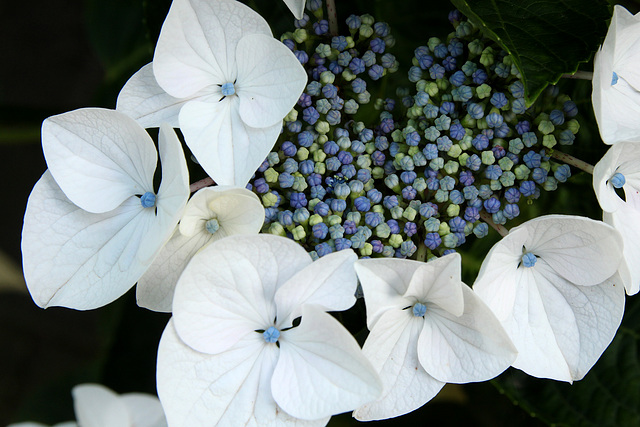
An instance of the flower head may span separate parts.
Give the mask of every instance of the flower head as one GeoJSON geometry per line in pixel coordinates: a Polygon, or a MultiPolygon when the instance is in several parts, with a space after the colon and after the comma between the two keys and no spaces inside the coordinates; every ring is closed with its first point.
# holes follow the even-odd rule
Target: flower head
{"type": "Polygon", "coordinates": [[[163,120],[180,126],[187,144],[202,167],[218,184],[244,187],[273,146],[282,128],[282,120],[296,103],[306,83],[306,73],[293,53],[273,37],[266,21],[250,8],[235,0],[178,0],[173,3],[162,28],[152,63],[144,67],[130,79],[119,95],[117,109],[137,119],[145,126],[156,126],[163,120]]]}
{"type": "Polygon", "coordinates": [[[396,417],[420,407],[436,395],[446,382],[461,383],[489,380],[504,371],[515,359],[515,349],[493,313],[461,280],[461,259],[459,254],[450,254],[427,263],[398,259],[382,259],[360,260],[356,262],[356,270],[362,285],[367,308],[367,324],[371,331],[362,350],[381,377],[386,390],[381,398],[356,410],[353,416],[363,421],[396,417]]]}
{"type": "Polygon", "coordinates": [[[583,378],[612,340],[621,321],[625,303],[624,288],[618,274],[622,252],[622,238],[613,228],[599,221],[574,216],[548,215],[531,220],[515,228],[491,249],[484,261],[473,288],[497,316],[518,350],[518,356],[513,366],[533,376],[571,382],[583,378]]]}
{"type": "Polygon", "coordinates": [[[172,319],[166,329],[160,344],[158,359],[158,391],[171,425],[233,424],[324,425],[332,414],[347,411],[378,397],[381,391],[379,380],[354,339],[327,311],[345,310],[355,303],[356,277],[352,266],[357,256],[348,249],[313,262],[304,249],[291,240],[271,235],[229,236],[216,242],[196,254],[180,278],[174,298],[172,319]]]}
{"type": "Polygon", "coordinates": [[[86,108],[51,117],[43,122],[42,135],[43,150],[49,169],[36,184],[29,198],[25,215],[22,237],[23,268],[27,285],[34,300],[40,307],[63,306],[78,309],[91,309],[110,303],[130,289],[150,265],[177,224],[189,194],[188,173],[180,142],[171,128],[162,125],[159,136],[159,146],[162,163],[162,180],[158,192],[154,190],[153,180],[157,161],[157,154],[153,141],[141,126],[122,113],[106,109],[86,108]]]}
{"type": "Polygon", "coordinates": [[[637,70],[640,63],[640,15],[633,15],[622,6],[616,5],[608,32],[603,44],[595,56],[594,61],[593,89],[592,100],[595,114],[602,139],[606,144],[612,144],[640,136],[640,128],[637,124],[637,118],[640,113],[640,75],[637,70]]]}

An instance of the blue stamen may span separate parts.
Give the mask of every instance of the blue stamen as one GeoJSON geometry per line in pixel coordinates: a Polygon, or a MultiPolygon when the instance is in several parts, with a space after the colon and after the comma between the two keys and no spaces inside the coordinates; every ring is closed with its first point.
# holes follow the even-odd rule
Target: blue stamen
{"type": "Polygon", "coordinates": [[[263,332],[263,336],[264,340],[268,343],[273,343],[277,342],[280,336],[280,331],[274,327],[272,326],[263,332]]]}
{"type": "Polygon", "coordinates": [[[222,95],[225,96],[229,96],[235,94],[235,91],[234,84],[229,82],[228,83],[224,83],[221,87],[222,95]]]}
{"type": "Polygon", "coordinates": [[[214,217],[206,222],[205,227],[208,232],[213,235],[217,232],[220,226],[218,221],[214,217]]]}
{"type": "Polygon", "coordinates": [[[613,186],[615,188],[622,188],[626,182],[626,180],[623,174],[619,173],[615,173],[610,179],[609,181],[613,186]]]}
{"type": "Polygon", "coordinates": [[[612,86],[616,84],[618,80],[618,76],[616,72],[613,72],[611,83],[612,86]]]}
{"type": "Polygon", "coordinates": [[[140,197],[140,201],[143,207],[143,208],[147,208],[154,207],[156,203],[156,196],[154,193],[150,192],[146,192],[140,197]]]}
{"type": "Polygon", "coordinates": [[[415,317],[423,317],[426,313],[426,307],[424,304],[420,303],[416,303],[412,308],[412,312],[415,317]]]}
{"type": "Polygon", "coordinates": [[[537,260],[537,258],[533,253],[529,252],[526,252],[522,257],[522,265],[525,267],[529,268],[534,266],[537,260]]]}

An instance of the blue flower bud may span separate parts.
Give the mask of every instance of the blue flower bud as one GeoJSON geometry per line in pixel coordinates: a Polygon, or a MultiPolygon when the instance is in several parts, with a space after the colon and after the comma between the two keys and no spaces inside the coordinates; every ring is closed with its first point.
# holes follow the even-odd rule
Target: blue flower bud
{"type": "Polygon", "coordinates": [[[499,165],[493,164],[494,165],[489,165],[485,170],[485,177],[488,179],[495,180],[499,179],[503,172],[499,165]]]}
{"type": "Polygon", "coordinates": [[[353,58],[349,64],[349,69],[356,75],[364,72],[366,66],[364,60],[360,59],[362,58],[353,58]]]}
{"type": "Polygon", "coordinates": [[[369,46],[370,44],[371,51],[372,51],[379,54],[383,54],[386,46],[384,41],[380,38],[375,38],[371,40],[369,46]]]}
{"type": "Polygon", "coordinates": [[[474,103],[470,103],[468,104],[467,105],[467,111],[470,117],[477,120],[482,118],[483,116],[484,118],[484,110],[481,105],[474,103]]]}
{"type": "Polygon", "coordinates": [[[288,188],[292,187],[294,182],[294,177],[289,173],[286,172],[279,174],[278,178],[279,184],[281,188],[288,188]]]}
{"type": "Polygon", "coordinates": [[[433,64],[429,69],[429,74],[432,80],[444,78],[445,74],[446,71],[444,67],[439,64],[433,64]]]}
{"type": "MultiPolygon", "coordinates": [[[[333,250],[329,244],[325,242],[315,245],[315,249],[319,257],[322,257],[329,254],[333,252],[333,250]]],[[[323,238],[325,237],[320,237],[323,238]]]]}
{"type": "Polygon", "coordinates": [[[484,201],[483,205],[485,209],[488,213],[495,213],[499,211],[500,207],[500,201],[494,197],[491,197],[484,201]]]}
{"type": "Polygon", "coordinates": [[[504,195],[505,199],[508,203],[513,204],[518,203],[518,202],[520,198],[520,192],[517,188],[513,187],[511,187],[506,190],[504,195]]]}
{"type": "Polygon", "coordinates": [[[415,66],[413,66],[409,69],[408,76],[409,81],[414,82],[414,83],[422,79],[422,71],[419,67],[415,66]]]}
{"type": "Polygon", "coordinates": [[[339,239],[335,239],[335,246],[337,251],[338,251],[351,248],[352,244],[351,240],[344,238],[337,238],[339,239]]]}
{"type": "Polygon", "coordinates": [[[395,56],[389,53],[385,53],[381,58],[381,64],[383,68],[388,69],[394,67],[396,64],[396,60],[395,56]]]}
{"type": "Polygon", "coordinates": [[[457,61],[453,56],[448,56],[442,61],[442,65],[446,71],[451,72],[455,70],[456,69],[457,61]]]}
{"type": "Polygon", "coordinates": [[[496,128],[502,125],[504,121],[503,117],[499,114],[494,112],[495,113],[491,113],[486,116],[486,121],[487,125],[491,128],[496,128]]]}
{"type": "Polygon", "coordinates": [[[480,157],[475,154],[472,154],[468,159],[467,157],[466,164],[467,168],[473,171],[478,171],[482,164],[480,157]]]}
{"type": "Polygon", "coordinates": [[[529,252],[526,253],[521,257],[522,265],[527,268],[533,267],[536,264],[537,258],[533,253],[529,252]]]}
{"type": "Polygon", "coordinates": [[[489,139],[486,135],[482,134],[478,134],[472,141],[472,145],[479,151],[482,151],[486,149],[489,145],[489,139]]]}
{"type": "Polygon", "coordinates": [[[573,117],[577,115],[578,111],[576,104],[573,101],[569,100],[570,101],[566,101],[563,105],[563,110],[568,117],[573,117]]]}
{"type": "Polygon", "coordinates": [[[558,126],[564,124],[564,115],[562,111],[555,109],[554,111],[553,109],[549,115],[549,119],[554,125],[558,126]]]}
{"type": "Polygon", "coordinates": [[[512,219],[516,217],[521,213],[517,204],[507,204],[504,209],[503,211],[504,215],[507,219],[512,219]]]}
{"type": "Polygon", "coordinates": [[[264,194],[268,192],[269,191],[269,187],[267,182],[266,182],[264,178],[259,178],[254,181],[254,187],[255,189],[258,194],[264,194]]]}
{"type": "Polygon", "coordinates": [[[301,131],[302,127],[302,123],[298,120],[295,120],[297,121],[287,123],[287,128],[290,132],[294,133],[298,133],[301,131]]]}
{"type": "Polygon", "coordinates": [[[477,85],[481,85],[487,81],[488,77],[487,73],[482,69],[476,69],[471,76],[472,77],[472,81],[477,85]]]}
{"type": "Polygon", "coordinates": [[[437,233],[428,233],[425,237],[424,243],[426,247],[432,250],[433,250],[440,246],[442,242],[442,241],[439,234],[437,233]]]}
{"type": "Polygon", "coordinates": [[[518,98],[513,101],[511,111],[515,114],[524,114],[526,111],[526,103],[524,99],[525,98],[518,98]]]}
{"type": "Polygon", "coordinates": [[[537,183],[542,185],[547,179],[547,172],[544,168],[537,167],[533,169],[531,177],[537,183]]]}
{"type": "Polygon", "coordinates": [[[329,26],[328,21],[323,19],[317,22],[313,23],[313,28],[316,35],[322,35],[327,34],[329,30],[329,26]]]}
{"type": "Polygon", "coordinates": [[[519,190],[522,195],[526,197],[533,196],[535,195],[536,189],[535,183],[532,181],[522,181],[520,185],[519,190]]]}
{"type": "Polygon", "coordinates": [[[533,151],[529,151],[524,155],[523,160],[527,167],[531,168],[531,169],[535,168],[540,167],[542,159],[541,155],[533,151]]]}
{"type": "Polygon", "coordinates": [[[616,172],[608,181],[613,187],[618,189],[623,187],[626,183],[626,179],[624,175],[622,173],[616,172]]]}
{"type": "Polygon", "coordinates": [[[299,146],[308,148],[309,147],[313,144],[314,140],[314,136],[312,132],[308,131],[304,131],[298,134],[298,144],[299,146]]]}

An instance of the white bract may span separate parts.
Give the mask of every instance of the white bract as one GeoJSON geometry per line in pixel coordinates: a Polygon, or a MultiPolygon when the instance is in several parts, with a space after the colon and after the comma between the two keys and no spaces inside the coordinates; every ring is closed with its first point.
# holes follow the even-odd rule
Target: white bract
{"type": "Polygon", "coordinates": [[[629,295],[635,295],[640,289],[640,239],[640,143],[623,141],[610,148],[603,158],[595,165],[593,172],[593,184],[598,201],[604,212],[604,221],[618,230],[622,236],[624,243],[624,258],[629,273],[629,277],[624,277],[626,290],[629,295]],[[616,192],[616,188],[624,192],[625,201],[616,192]]]}
{"type": "Polygon", "coordinates": [[[314,262],[300,245],[291,240],[277,236],[261,235],[232,236],[216,241],[195,255],[180,278],[174,295],[173,316],[162,337],[158,352],[157,379],[159,395],[169,422],[172,426],[230,425],[318,426],[326,424],[331,415],[351,410],[378,397],[382,389],[379,379],[355,340],[339,322],[325,311],[344,311],[354,304],[357,279],[352,265],[357,257],[351,250],[336,252],[314,262]]]}
{"type": "Polygon", "coordinates": [[[284,2],[295,17],[295,18],[299,20],[303,18],[304,11],[306,0],[283,0],[284,2]]]}
{"type": "Polygon", "coordinates": [[[157,153],[152,139],[138,123],[120,112],[88,107],[45,119],[42,129],[43,150],[49,169],[36,184],[29,198],[25,215],[22,236],[23,269],[27,285],[33,299],[39,307],[62,306],[83,310],[95,308],[108,304],[130,289],[150,265],[176,226],[189,195],[188,173],[180,142],[170,126],[161,126],[159,137],[159,146],[162,165],[162,181],[156,195],[153,183],[157,160],[157,153]]]}
{"type": "Polygon", "coordinates": [[[608,144],[614,144],[624,140],[640,138],[640,86],[640,15],[633,15],[622,6],[616,5],[607,35],[602,46],[596,54],[594,60],[594,68],[592,101],[601,136],[604,142],[608,144]]]}
{"type": "Polygon", "coordinates": [[[244,187],[275,144],[282,127],[282,120],[292,109],[306,85],[307,76],[302,66],[290,50],[273,37],[266,21],[250,8],[234,0],[175,0],[162,27],[152,64],[145,66],[129,80],[119,95],[117,109],[133,117],[146,127],[153,127],[164,121],[181,128],[187,144],[202,167],[218,184],[244,187]]]}
{"type": "Polygon", "coordinates": [[[427,263],[400,259],[373,259],[356,261],[356,270],[363,289],[367,310],[367,322],[370,332],[362,350],[378,372],[384,384],[383,396],[377,401],[364,405],[354,412],[355,418],[365,421],[395,417],[417,409],[435,396],[446,383],[465,383],[489,380],[507,369],[516,358],[516,350],[498,321],[489,309],[461,279],[461,259],[459,254],[451,254],[427,263]]]}
{"type": "Polygon", "coordinates": [[[617,273],[622,257],[622,238],[616,230],[602,222],[575,216],[550,215],[533,219],[515,228],[491,249],[484,261],[473,288],[497,316],[518,350],[518,356],[513,366],[533,376],[570,382],[582,379],[595,363],[614,337],[623,315],[625,299],[623,284],[617,273]]]}
{"type": "Polygon", "coordinates": [[[257,234],[263,225],[265,216],[264,208],[256,195],[246,189],[224,186],[204,188],[195,193],[187,204],[179,225],[171,238],[163,248],[151,266],[138,282],[136,290],[138,305],[157,311],[170,312],[175,288],[178,278],[193,256],[200,250],[211,242],[234,234],[257,234]]]}
{"type": "MultiPolygon", "coordinates": [[[[142,393],[130,393],[119,395],[99,384],[82,384],[73,388],[72,392],[77,423],[71,422],[57,424],[52,427],[166,427],[167,423],[163,410],[157,397],[142,393]]],[[[15,424],[8,427],[47,427],[42,424],[28,422],[15,424]]]]}

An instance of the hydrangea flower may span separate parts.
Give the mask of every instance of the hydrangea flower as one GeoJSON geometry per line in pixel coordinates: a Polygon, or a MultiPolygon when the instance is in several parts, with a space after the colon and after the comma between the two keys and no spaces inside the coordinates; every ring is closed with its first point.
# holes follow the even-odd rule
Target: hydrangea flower
{"type": "Polygon", "coordinates": [[[463,383],[489,380],[504,371],[515,360],[516,351],[507,335],[491,311],[461,279],[461,256],[455,253],[425,263],[400,259],[374,259],[357,261],[355,267],[363,289],[367,310],[367,324],[371,331],[363,347],[363,352],[379,373],[385,387],[382,398],[357,409],[353,416],[362,421],[390,418],[413,411],[434,397],[446,382],[463,383]]]}
{"type": "Polygon", "coordinates": [[[595,55],[594,66],[592,103],[602,139],[606,144],[614,144],[621,141],[640,137],[640,127],[637,119],[640,115],[640,74],[637,69],[640,64],[640,15],[633,15],[622,6],[615,5],[613,14],[607,35],[602,46],[595,55]]]}
{"type": "Polygon", "coordinates": [[[357,280],[353,266],[356,256],[350,249],[338,252],[314,262],[302,247],[291,240],[277,236],[259,234],[227,237],[213,243],[195,255],[179,279],[173,302],[173,317],[164,332],[158,351],[157,377],[159,396],[171,425],[180,426],[204,425],[283,425],[308,426],[325,425],[331,415],[353,409],[378,397],[382,390],[380,380],[349,332],[325,311],[341,311],[353,306],[357,280]]]}
{"type": "Polygon", "coordinates": [[[473,288],[495,313],[518,350],[518,356],[513,366],[533,376],[570,382],[582,379],[595,363],[614,337],[623,315],[625,299],[623,286],[617,272],[622,258],[622,238],[618,232],[603,222],[575,216],[549,215],[531,220],[515,228],[491,249],[484,261],[473,288]]]}
{"type": "Polygon", "coordinates": [[[306,73],[293,53],[285,46],[273,37],[266,21],[252,9],[235,0],[176,0],[172,4],[160,34],[152,63],[144,67],[129,80],[119,95],[117,109],[133,117],[146,127],[153,127],[164,121],[180,126],[187,144],[202,167],[218,184],[244,187],[272,148],[282,128],[282,120],[296,103],[307,81],[306,73]]]}
{"type": "Polygon", "coordinates": [[[604,212],[604,221],[613,226],[621,233],[624,243],[624,259],[630,276],[625,278],[625,287],[628,295],[635,295],[640,289],[640,265],[637,261],[640,257],[640,201],[640,144],[636,142],[628,142],[624,141],[614,145],[595,166],[593,172],[593,184],[598,201],[604,212]],[[621,189],[624,193],[625,200],[618,196],[615,189],[621,189]]]}
{"type": "MultiPolygon", "coordinates": [[[[167,425],[163,410],[157,397],[142,393],[128,393],[120,395],[99,384],[82,384],[73,388],[72,392],[77,422],[69,422],[57,424],[52,427],[162,427],[167,425]]],[[[29,422],[9,425],[9,427],[47,427],[42,424],[29,422]]]]}
{"type": "Polygon", "coordinates": [[[154,190],[153,180],[157,161],[157,153],[152,139],[137,122],[117,111],[88,107],[45,119],[42,129],[43,150],[49,169],[36,184],[29,198],[25,215],[22,236],[23,269],[27,285],[33,299],[39,307],[62,306],[83,310],[100,307],[113,301],[132,287],[150,265],[175,228],[189,195],[188,173],[181,144],[170,126],[161,126],[159,136],[159,148],[162,166],[162,181],[158,191],[154,190]]]}
{"type": "Polygon", "coordinates": [[[225,186],[206,187],[195,193],[187,204],[179,225],[171,238],[163,248],[149,269],[140,279],[136,290],[138,305],[157,311],[170,312],[175,286],[180,275],[194,254],[210,243],[230,235],[241,234],[257,234],[263,225],[265,213],[262,205],[255,194],[245,189],[225,186]]]}

